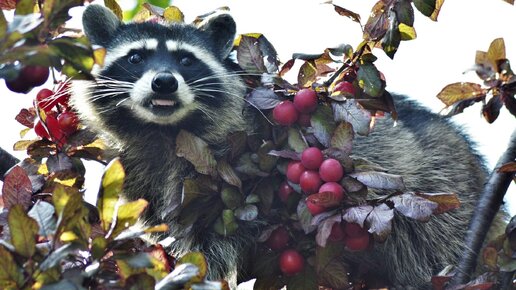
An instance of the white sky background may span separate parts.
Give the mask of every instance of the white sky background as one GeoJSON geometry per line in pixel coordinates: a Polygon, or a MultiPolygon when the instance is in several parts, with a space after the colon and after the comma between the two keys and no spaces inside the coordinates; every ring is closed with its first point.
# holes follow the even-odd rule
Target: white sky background
{"type": "MultiPolygon", "coordinates": [[[[415,28],[417,32],[417,40],[402,42],[394,60],[390,60],[382,51],[376,49],[375,53],[379,58],[375,65],[386,75],[388,91],[409,95],[437,113],[444,106],[435,96],[446,84],[461,81],[481,82],[474,72],[462,74],[474,64],[475,50],[487,50],[491,41],[502,36],[505,40],[507,56],[513,62],[516,58],[516,36],[514,32],[516,25],[516,8],[500,0],[446,0],[436,23],[416,12],[415,28]]],[[[332,6],[319,4],[324,0],[262,0],[258,1],[240,0],[177,0],[172,3],[182,9],[188,23],[198,15],[204,14],[222,6],[229,6],[238,26],[238,33],[260,32],[264,34],[275,47],[282,61],[286,62],[294,52],[318,53],[329,47],[334,47],[341,43],[346,43],[356,47],[362,39],[362,33],[358,24],[334,12],[332,6]]],[[[489,124],[480,116],[480,105],[466,109],[465,113],[452,119],[463,125],[465,130],[478,145],[478,151],[485,155],[489,168],[493,168],[498,158],[506,147],[510,135],[516,124],[516,119],[504,109],[494,124],[489,124]]],[[[0,82],[0,95],[4,99],[0,108],[0,146],[8,151],[19,138],[19,131],[24,128],[13,119],[20,109],[31,105],[32,99],[39,89],[34,89],[27,95],[17,95],[7,90],[3,82],[0,82]]],[[[343,0],[336,3],[361,15],[364,25],[375,0],[343,0]]],[[[97,180],[102,171],[99,165],[88,169],[90,175],[86,179],[95,192],[97,185],[93,180],[97,180]]],[[[516,214],[516,187],[512,185],[506,196],[512,215],[516,214]]],[[[25,158],[24,152],[13,152],[19,158],[25,158]]],[[[128,6],[132,1],[123,0],[118,2],[128,6]]],[[[516,70],[514,62],[512,70],[516,70]]]]}

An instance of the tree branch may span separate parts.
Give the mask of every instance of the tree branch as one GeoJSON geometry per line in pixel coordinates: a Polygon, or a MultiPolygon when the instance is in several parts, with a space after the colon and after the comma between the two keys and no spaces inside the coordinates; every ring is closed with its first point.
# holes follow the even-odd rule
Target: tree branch
{"type": "Polygon", "coordinates": [[[474,273],[477,265],[477,258],[490,227],[503,201],[504,196],[512,180],[513,173],[505,173],[497,172],[498,168],[507,163],[515,160],[516,156],[516,129],[512,134],[507,149],[500,158],[495,168],[491,174],[478,201],[477,205],[471,220],[465,240],[465,251],[457,267],[457,273],[452,280],[451,285],[458,285],[467,283],[471,278],[471,274],[474,273]]]}
{"type": "Polygon", "coordinates": [[[1,148],[0,149],[0,180],[3,181],[5,173],[13,166],[19,162],[19,160],[8,152],[1,148]]]}

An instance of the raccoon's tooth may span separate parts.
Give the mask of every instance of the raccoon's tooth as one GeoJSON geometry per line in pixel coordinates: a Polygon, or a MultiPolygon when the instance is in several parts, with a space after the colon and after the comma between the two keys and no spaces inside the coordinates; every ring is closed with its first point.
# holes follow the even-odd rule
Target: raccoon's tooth
{"type": "Polygon", "coordinates": [[[175,101],[164,99],[154,99],[151,101],[152,105],[159,106],[173,106],[177,103],[175,101]]]}

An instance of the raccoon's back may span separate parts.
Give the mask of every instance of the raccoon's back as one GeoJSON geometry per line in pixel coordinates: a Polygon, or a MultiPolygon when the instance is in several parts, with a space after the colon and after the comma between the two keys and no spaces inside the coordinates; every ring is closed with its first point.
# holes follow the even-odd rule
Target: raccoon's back
{"type": "Polygon", "coordinates": [[[437,271],[450,264],[454,264],[463,250],[463,240],[478,195],[482,190],[487,174],[482,160],[476,153],[470,141],[449,120],[425,110],[414,102],[400,96],[394,96],[399,116],[397,126],[393,127],[393,121],[388,118],[379,120],[375,129],[368,137],[359,137],[354,140],[353,154],[379,164],[393,174],[402,175],[408,191],[457,193],[461,202],[461,208],[434,217],[425,224],[399,215],[395,216],[392,233],[385,243],[376,245],[372,252],[349,256],[349,260],[367,265],[385,279],[394,285],[407,285],[423,287],[437,271]],[[379,260],[383,265],[378,267],[379,260]]]}

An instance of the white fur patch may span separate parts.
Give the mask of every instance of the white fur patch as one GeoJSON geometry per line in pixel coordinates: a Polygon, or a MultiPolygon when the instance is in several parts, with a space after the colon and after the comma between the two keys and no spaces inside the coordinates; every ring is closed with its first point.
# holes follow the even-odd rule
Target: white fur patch
{"type": "Polygon", "coordinates": [[[108,52],[104,60],[104,67],[107,68],[118,59],[126,56],[131,50],[144,49],[153,50],[157,49],[158,45],[158,40],[153,38],[149,39],[144,39],[116,46],[116,47],[108,52]]]}

